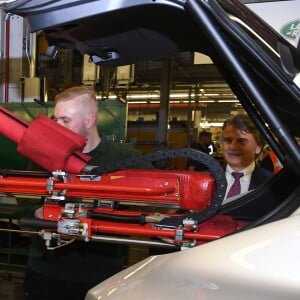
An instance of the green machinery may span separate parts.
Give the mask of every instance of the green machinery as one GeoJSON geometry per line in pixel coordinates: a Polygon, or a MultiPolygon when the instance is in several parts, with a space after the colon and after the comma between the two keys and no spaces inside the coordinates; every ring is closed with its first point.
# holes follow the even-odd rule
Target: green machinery
{"type": "MultiPolygon", "coordinates": [[[[99,107],[98,126],[100,133],[108,138],[117,142],[121,141],[125,141],[126,137],[127,111],[127,105],[119,101],[105,100],[99,102],[99,107]]],[[[53,102],[49,102],[40,104],[35,102],[23,102],[21,103],[0,103],[0,105],[15,113],[27,121],[31,121],[41,114],[51,117],[53,114],[53,102]]],[[[0,135],[0,168],[5,169],[26,169],[28,164],[28,160],[20,155],[16,150],[16,144],[4,137],[0,135]]]]}

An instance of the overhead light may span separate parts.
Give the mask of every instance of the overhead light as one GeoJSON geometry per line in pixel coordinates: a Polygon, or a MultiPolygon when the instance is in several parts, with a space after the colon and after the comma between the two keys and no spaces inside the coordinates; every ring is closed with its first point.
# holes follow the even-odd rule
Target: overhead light
{"type": "Polygon", "coordinates": [[[96,95],[96,99],[99,100],[108,100],[106,99],[113,100],[117,100],[118,98],[118,96],[116,95],[109,95],[108,97],[104,97],[100,95],[96,95]]]}
{"type": "Polygon", "coordinates": [[[131,101],[130,104],[146,104],[149,102],[145,101],[131,101]]]}
{"type": "Polygon", "coordinates": [[[172,93],[174,94],[170,94],[170,98],[185,98],[194,97],[195,95],[196,94],[181,93],[172,93]]]}
{"type": "Polygon", "coordinates": [[[160,97],[161,96],[157,94],[153,94],[149,93],[151,94],[129,94],[125,97],[128,99],[152,99],[156,98],[156,99],[160,97]]]}
{"type": "Polygon", "coordinates": [[[150,101],[152,102],[148,101],[130,101],[130,104],[158,104],[161,102],[159,101],[150,101]]]}
{"type": "Polygon", "coordinates": [[[223,122],[210,122],[206,121],[204,122],[200,122],[199,125],[200,128],[204,128],[215,127],[221,127],[223,126],[223,122]]]}
{"type": "Polygon", "coordinates": [[[235,99],[229,99],[227,100],[218,100],[215,102],[224,103],[238,103],[239,101],[235,99]]]}

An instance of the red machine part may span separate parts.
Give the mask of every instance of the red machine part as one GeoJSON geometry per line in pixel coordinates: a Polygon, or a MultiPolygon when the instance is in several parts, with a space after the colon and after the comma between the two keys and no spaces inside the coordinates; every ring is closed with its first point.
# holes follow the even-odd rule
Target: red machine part
{"type": "Polygon", "coordinates": [[[128,169],[109,173],[91,181],[75,175],[69,175],[67,183],[53,178],[39,178],[17,177],[10,176],[6,177],[0,176],[0,192],[46,196],[53,195],[60,195],[86,198],[93,199],[112,199],[120,201],[129,201],[158,203],[184,209],[195,210],[202,210],[208,207],[212,203],[215,186],[213,177],[208,173],[181,171],[141,170],[129,170],[128,169]]]}
{"type": "MultiPolygon", "coordinates": [[[[200,211],[206,209],[211,203],[213,197],[215,185],[212,177],[209,173],[181,171],[137,170],[124,170],[114,172],[101,177],[100,181],[90,182],[81,181],[77,177],[72,183],[59,183],[60,188],[68,188],[67,194],[74,196],[79,195],[94,199],[110,199],[117,202],[123,201],[151,203],[151,205],[168,204],[172,207],[177,207],[183,210],[191,210],[200,211]]],[[[199,224],[187,221],[187,225],[178,227],[160,226],[159,221],[154,221],[158,213],[143,211],[142,207],[134,211],[103,207],[93,207],[92,203],[86,207],[82,206],[79,212],[79,206],[85,202],[73,203],[76,210],[72,216],[68,216],[62,204],[50,202],[44,204],[44,220],[58,222],[62,226],[65,221],[67,225],[70,220],[78,220],[83,228],[87,228],[87,234],[84,238],[90,238],[97,234],[124,236],[135,236],[149,238],[158,238],[170,241],[174,244],[182,245],[186,243],[196,243],[197,245],[214,240],[234,232],[243,227],[245,223],[237,221],[229,216],[217,215],[199,224]],[[125,221],[119,219],[129,219],[125,221]],[[98,213],[101,217],[97,218],[98,213]],[[132,218],[136,221],[131,222],[132,218]]],[[[180,216],[177,210],[170,209],[164,217],[180,216]]]]}
{"type": "MultiPolygon", "coordinates": [[[[103,220],[99,220],[83,217],[74,218],[80,221],[81,225],[86,224],[88,227],[88,238],[91,238],[95,234],[105,234],[117,236],[136,236],[148,238],[158,238],[171,240],[176,244],[181,244],[185,242],[190,242],[195,241],[197,245],[220,238],[236,231],[245,226],[245,222],[235,221],[232,217],[223,215],[217,215],[195,226],[190,226],[188,225],[181,228],[170,228],[161,226],[151,222],[142,223],[118,222],[103,220]]],[[[44,204],[44,216],[45,220],[58,221],[62,222],[69,218],[62,216],[63,207],[56,204],[44,204]]],[[[103,213],[111,216],[138,217],[144,214],[140,212],[117,211],[97,208],[93,211],[103,213]]],[[[151,217],[151,212],[146,214],[151,217]]],[[[168,214],[171,218],[172,214],[168,214]]]]}
{"type": "Polygon", "coordinates": [[[73,173],[80,173],[87,164],[91,157],[81,152],[86,142],[85,138],[60,125],[47,117],[48,116],[41,115],[30,123],[27,122],[15,114],[0,106],[0,134],[5,136],[18,145],[18,152],[30,159],[46,170],[51,171],[58,170],[58,169],[73,173]]]}
{"type": "MultiPolygon", "coordinates": [[[[234,220],[231,216],[217,215],[210,219],[199,224],[195,231],[191,228],[188,227],[184,229],[182,237],[183,241],[188,240],[192,241],[195,240],[198,245],[210,241],[217,239],[234,232],[243,227],[245,223],[234,220]]],[[[91,220],[91,233],[96,233],[117,234],[138,236],[147,237],[157,237],[173,239],[176,243],[177,229],[159,229],[148,223],[143,225],[135,224],[128,224],[103,221],[91,220]]],[[[177,241],[182,242],[182,239],[177,241]]]]}

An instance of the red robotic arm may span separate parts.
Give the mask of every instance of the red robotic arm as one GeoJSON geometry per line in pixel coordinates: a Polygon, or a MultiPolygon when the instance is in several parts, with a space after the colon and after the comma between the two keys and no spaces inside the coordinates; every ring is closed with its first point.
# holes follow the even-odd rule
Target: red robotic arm
{"type": "Polygon", "coordinates": [[[81,172],[91,158],[87,155],[81,152],[87,140],[58,124],[44,115],[41,115],[30,123],[28,123],[8,110],[0,106],[0,133],[14,142],[18,145],[17,151],[50,172],[54,170],[64,170],[71,173],[77,173],[81,172]]]}
{"type": "Polygon", "coordinates": [[[195,245],[224,236],[242,227],[242,223],[238,222],[227,216],[212,216],[220,206],[224,184],[219,184],[216,178],[224,176],[221,167],[214,172],[214,178],[210,173],[202,172],[147,170],[130,170],[126,169],[105,174],[90,174],[84,171],[90,158],[81,152],[86,140],[44,116],[40,116],[29,124],[6,109],[0,107],[0,133],[18,144],[18,151],[51,173],[50,175],[33,172],[14,173],[5,171],[0,176],[0,192],[21,195],[43,196],[45,200],[44,209],[44,220],[23,220],[23,224],[48,229],[44,237],[48,244],[52,237],[70,237],[83,238],[84,240],[99,239],[99,234],[103,234],[102,239],[111,234],[115,241],[130,236],[161,238],[170,244],[182,247],[187,244],[195,245]],[[181,222],[175,225],[167,225],[163,221],[177,219],[181,222]],[[198,212],[202,213],[208,210],[213,212],[204,217],[198,218],[198,212]],[[60,145],[59,152],[56,145],[60,145]]]}

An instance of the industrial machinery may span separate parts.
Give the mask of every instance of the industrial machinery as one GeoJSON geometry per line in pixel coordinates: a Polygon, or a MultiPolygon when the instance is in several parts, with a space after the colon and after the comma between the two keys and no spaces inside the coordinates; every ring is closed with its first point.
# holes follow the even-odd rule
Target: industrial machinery
{"type": "Polygon", "coordinates": [[[135,243],[174,248],[185,249],[229,234],[241,228],[245,224],[227,216],[214,216],[221,204],[226,190],[226,182],[222,168],[213,158],[206,154],[192,149],[174,150],[154,153],[119,162],[109,168],[88,165],[89,156],[81,152],[86,140],[45,116],[41,115],[29,124],[5,108],[0,108],[0,133],[18,144],[17,150],[43,168],[46,171],[28,171],[2,170],[0,180],[0,192],[24,196],[44,199],[44,220],[36,219],[21,219],[21,225],[43,230],[38,232],[45,241],[48,248],[52,249],[66,245],[77,238],[87,241],[94,240],[122,243],[135,243]],[[210,172],[168,171],[156,170],[126,169],[140,161],[179,156],[184,155],[206,164],[210,172]],[[135,237],[144,238],[144,241],[135,237]],[[58,149],[57,144],[61,145],[58,149]]]}

